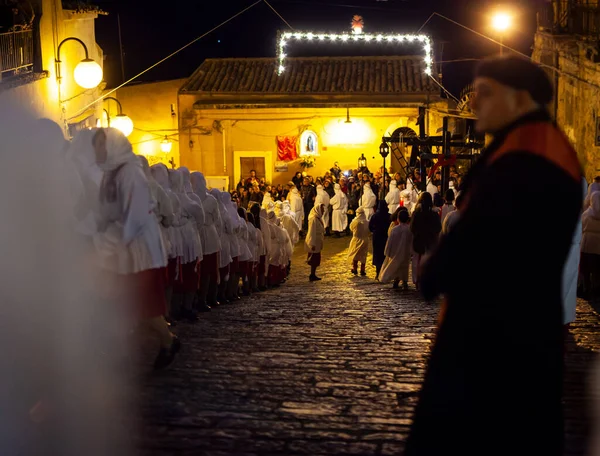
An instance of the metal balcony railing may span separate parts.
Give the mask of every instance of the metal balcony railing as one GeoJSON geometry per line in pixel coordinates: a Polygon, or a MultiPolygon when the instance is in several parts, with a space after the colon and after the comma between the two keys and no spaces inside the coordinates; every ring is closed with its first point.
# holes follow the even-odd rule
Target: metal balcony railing
{"type": "Polygon", "coordinates": [[[29,30],[25,31],[20,31],[4,33],[0,33],[0,79],[17,74],[31,72],[33,69],[34,58],[33,31],[29,30]]]}

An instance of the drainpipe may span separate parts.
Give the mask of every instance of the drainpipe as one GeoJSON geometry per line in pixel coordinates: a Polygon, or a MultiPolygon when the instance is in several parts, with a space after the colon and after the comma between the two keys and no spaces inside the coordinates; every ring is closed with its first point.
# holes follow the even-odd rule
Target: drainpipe
{"type": "Polygon", "coordinates": [[[225,121],[223,121],[222,124],[222,131],[223,151],[223,172],[226,177],[227,174],[227,149],[226,132],[225,121]]]}

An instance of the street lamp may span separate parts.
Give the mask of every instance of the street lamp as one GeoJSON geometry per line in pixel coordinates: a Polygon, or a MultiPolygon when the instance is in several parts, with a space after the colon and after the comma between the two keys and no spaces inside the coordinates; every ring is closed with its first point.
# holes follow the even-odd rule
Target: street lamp
{"type": "Polygon", "coordinates": [[[500,39],[500,55],[504,54],[503,53],[503,43],[504,33],[509,29],[512,24],[512,18],[508,13],[500,12],[495,14],[492,18],[492,27],[499,33],[500,39]]]}
{"type": "Polygon", "coordinates": [[[60,70],[61,66],[60,53],[62,47],[66,42],[75,41],[79,43],[83,46],[85,53],[85,58],[75,67],[74,74],[75,82],[81,87],[85,89],[93,89],[99,85],[103,78],[103,71],[101,66],[92,59],[90,59],[87,47],[83,41],[74,37],[70,37],[63,40],[59,45],[57,50],[56,67],[57,81],[58,79],[59,84],[62,78],[60,70]]]}
{"type": "Polygon", "coordinates": [[[119,113],[113,118],[108,117],[108,126],[120,130],[127,138],[133,131],[134,126],[132,120],[126,115],[122,112],[122,106],[120,102],[116,98],[112,97],[107,97],[103,99],[103,101],[114,100],[117,104],[119,109],[119,113]]]}
{"type": "Polygon", "coordinates": [[[382,200],[385,196],[386,192],[386,170],[387,172],[386,165],[386,158],[389,154],[390,152],[390,148],[386,142],[382,140],[382,142],[379,149],[380,149],[380,154],[383,158],[383,175],[382,196],[382,200]]]}
{"type": "Polygon", "coordinates": [[[161,151],[166,154],[170,153],[171,152],[173,143],[169,140],[167,136],[165,134],[165,138],[161,141],[160,146],[161,151]]]}
{"type": "Polygon", "coordinates": [[[358,169],[361,170],[367,167],[367,160],[363,153],[359,159],[358,160],[358,169]]]}

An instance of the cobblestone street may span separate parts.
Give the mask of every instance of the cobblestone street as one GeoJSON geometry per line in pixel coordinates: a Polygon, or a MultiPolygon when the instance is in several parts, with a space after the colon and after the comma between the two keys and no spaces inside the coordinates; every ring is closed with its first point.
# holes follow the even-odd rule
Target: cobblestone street
{"type": "MultiPolygon", "coordinates": [[[[194,325],[180,325],[176,328],[185,346],[174,366],[164,373],[144,377],[140,400],[143,419],[142,433],[138,443],[143,455],[187,454],[192,455],[400,455],[408,433],[436,322],[438,307],[423,301],[415,291],[399,292],[373,281],[374,269],[368,268],[369,278],[350,275],[345,251],[350,239],[328,239],[319,273],[323,282],[309,283],[302,243],[297,246],[290,279],[287,285],[215,309],[194,325]]],[[[572,327],[568,346],[566,392],[568,455],[582,454],[587,424],[586,374],[600,344],[597,313],[581,301],[577,323],[572,327]]]]}

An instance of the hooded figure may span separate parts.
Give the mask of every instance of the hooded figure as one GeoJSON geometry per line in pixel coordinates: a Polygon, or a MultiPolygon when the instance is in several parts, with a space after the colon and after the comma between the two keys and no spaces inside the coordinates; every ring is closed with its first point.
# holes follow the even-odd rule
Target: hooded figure
{"type": "Polygon", "coordinates": [[[391,222],[391,218],[387,204],[384,200],[380,200],[378,209],[369,222],[369,229],[373,234],[373,264],[376,268],[376,279],[378,279],[381,268],[385,259],[385,254],[384,252],[388,237],[388,232],[391,222]]]}
{"type": "Polygon", "coordinates": [[[584,202],[583,210],[585,211],[586,210],[590,207],[591,203],[591,197],[594,192],[596,192],[600,191],[600,183],[593,182],[587,189],[587,193],[584,202]]]}
{"type": "Polygon", "coordinates": [[[427,182],[427,192],[429,192],[431,194],[432,198],[436,196],[435,195],[439,193],[438,190],[437,186],[434,184],[432,179],[428,177],[427,182]]]}
{"type": "Polygon", "coordinates": [[[230,267],[229,278],[226,289],[226,300],[232,302],[240,299],[239,292],[239,278],[240,256],[243,252],[239,237],[240,231],[240,219],[237,212],[237,207],[231,198],[231,194],[225,191],[221,193],[221,200],[227,210],[227,213],[231,228],[231,232],[229,236],[230,245],[232,260],[230,267]]]}
{"type": "Polygon", "coordinates": [[[273,204],[274,202],[269,192],[265,192],[262,203],[262,208],[269,210],[268,209],[269,204],[273,204]]]}
{"type": "MultiPolygon", "coordinates": [[[[185,223],[183,219],[181,205],[177,196],[171,189],[170,185],[168,168],[163,163],[153,165],[150,169],[152,175],[155,181],[163,190],[169,199],[172,213],[172,219],[170,225],[163,232],[170,245],[169,259],[175,260],[179,257],[182,257],[184,249],[183,244],[183,237],[181,227],[185,223]]],[[[176,270],[176,260],[174,264],[170,261],[169,279],[168,284],[173,285],[177,271],[176,270]]]]}
{"type": "Polygon", "coordinates": [[[330,218],[329,215],[330,197],[325,191],[322,185],[317,185],[316,190],[316,196],[314,204],[316,206],[323,205],[324,207],[323,218],[323,222],[327,232],[330,218]]]}
{"type": "Polygon", "coordinates": [[[397,287],[397,281],[402,280],[404,283],[404,290],[408,289],[408,278],[409,268],[411,261],[412,244],[413,240],[408,221],[408,213],[403,216],[399,216],[400,220],[399,224],[392,227],[385,247],[385,260],[380,273],[379,278],[380,282],[385,283],[395,281],[397,287]]]}
{"type": "Polygon", "coordinates": [[[386,196],[385,200],[388,206],[390,215],[394,214],[398,208],[400,204],[400,192],[397,187],[397,183],[394,179],[390,183],[390,188],[388,193],[386,196]]]}
{"type": "MultiPolygon", "coordinates": [[[[579,266],[581,254],[580,251],[580,246],[582,239],[582,217],[580,217],[573,237],[571,248],[564,267],[562,280],[563,302],[563,323],[566,325],[575,321],[576,317],[577,293],[577,287],[579,272],[579,266]]],[[[582,183],[582,200],[587,188],[587,184],[583,178],[582,183]]]]}
{"type": "Polygon", "coordinates": [[[270,236],[271,236],[270,243],[271,248],[270,251],[268,275],[270,285],[275,287],[279,285],[283,279],[280,275],[280,269],[283,264],[283,256],[285,237],[280,226],[280,220],[275,215],[274,211],[272,210],[267,212],[267,223],[269,224],[270,236]]]}
{"type": "MultiPolygon", "coordinates": [[[[204,245],[206,244],[205,237],[205,228],[206,220],[202,200],[195,194],[191,185],[191,175],[189,169],[186,167],[181,167],[177,169],[181,176],[183,185],[183,193],[193,204],[199,206],[200,210],[197,207],[194,211],[194,217],[196,221],[198,233],[201,243],[202,252],[204,255],[204,245]]],[[[202,261],[203,257],[199,260],[202,261]]]]}
{"type": "Polygon", "coordinates": [[[348,225],[348,197],[343,193],[339,184],[335,184],[334,188],[335,194],[333,198],[331,198],[330,202],[333,210],[332,215],[332,229],[339,237],[339,233],[345,231],[348,225]]]}
{"type": "Polygon", "coordinates": [[[152,199],[152,203],[154,213],[159,223],[168,258],[174,258],[173,253],[173,248],[171,242],[170,226],[171,228],[175,218],[172,204],[170,198],[165,191],[154,178],[147,159],[141,155],[137,155],[147,179],[152,199]]]}
{"type": "Polygon", "coordinates": [[[296,222],[298,226],[302,227],[304,216],[304,208],[302,199],[299,191],[297,187],[293,187],[289,194],[289,198],[292,212],[296,222]]]}
{"type": "Polygon", "coordinates": [[[217,200],[221,223],[221,231],[219,232],[221,245],[221,249],[219,257],[219,283],[217,297],[219,303],[224,304],[228,302],[227,295],[227,288],[229,280],[230,268],[232,262],[230,238],[233,232],[231,223],[226,206],[231,199],[224,197],[225,193],[221,193],[218,189],[214,188],[209,193],[217,200]]]}
{"type": "Polygon", "coordinates": [[[417,203],[418,199],[418,194],[413,184],[411,179],[407,179],[407,185],[405,190],[400,193],[401,201],[401,206],[406,207],[409,212],[409,215],[413,213],[417,203]]]}
{"type": "Polygon", "coordinates": [[[282,205],[281,225],[285,230],[288,234],[290,239],[291,244],[294,245],[299,241],[299,235],[300,227],[297,223],[291,211],[289,202],[285,201],[282,205]]]}
{"type": "Polygon", "coordinates": [[[277,201],[276,203],[275,201],[275,209],[274,207],[275,216],[280,219],[282,219],[281,218],[283,214],[283,204],[281,201],[277,201]]]}
{"type": "Polygon", "coordinates": [[[369,223],[366,218],[364,207],[359,207],[356,211],[356,216],[350,225],[350,229],[353,235],[349,248],[348,257],[353,266],[352,271],[353,274],[357,274],[358,263],[361,262],[361,275],[367,275],[365,270],[369,245],[369,237],[370,233],[369,228],[369,223]]]}
{"type": "Polygon", "coordinates": [[[370,183],[366,182],[363,188],[363,193],[360,199],[359,206],[363,208],[365,216],[367,221],[369,221],[373,214],[377,199],[376,196],[372,190],[370,183]]]}
{"type": "Polygon", "coordinates": [[[100,214],[99,231],[93,239],[99,255],[104,261],[103,267],[122,277],[117,283],[123,283],[127,290],[124,296],[132,296],[133,303],[141,317],[159,336],[161,349],[155,361],[155,369],[162,369],[172,362],[179,348],[178,340],[171,334],[163,317],[166,312],[166,303],[164,291],[164,273],[161,269],[167,265],[167,257],[158,222],[152,211],[150,191],[146,177],[138,159],[133,153],[131,145],[125,136],[118,130],[110,128],[97,131],[93,139],[99,167],[105,172],[100,191],[100,214]]]}
{"type": "Polygon", "coordinates": [[[222,230],[221,225],[222,223],[217,201],[207,190],[206,180],[203,174],[199,172],[195,172],[191,174],[191,186],[196,196],[203,206],[205,217],[202,236],[203,257],[201,268],[199,298],[200,302],[205,302],[210,306],[217,305],[217,288],[219,269],[219,261],[218,257],[221,250],[221,243],[219,233],[222,230]]]}
{"type": "Polygon", "coordinates": [[[593,192],[590,199],[591,205],[584,212],[581,219],[582,223],[581,256],[581,272],[584,292],[588,298],[594,298],[592,294],[595,280],[597,282],[600,271],[598,268],[600,257],[600,192],[593,192]]]}
{"type": "Polygon", "coordinates": [[[311,273],[309,277],[309,281],[318,281],[322,279],[316,276],[316,271],[321,262],[321,253],[324,244],[325,230],[325,226],[323,222],[323,218],[324,206],[320,205],[321,206],[314,206],[309,215],[308,220],[308,226],[307,235],[305,239],[305,248],[308,253],[307,263],[311,266],[311,273]]]}

